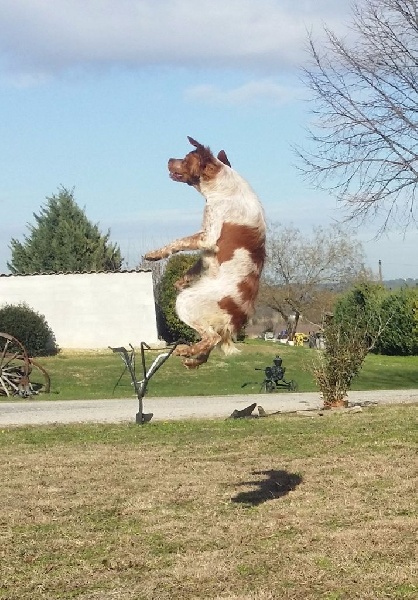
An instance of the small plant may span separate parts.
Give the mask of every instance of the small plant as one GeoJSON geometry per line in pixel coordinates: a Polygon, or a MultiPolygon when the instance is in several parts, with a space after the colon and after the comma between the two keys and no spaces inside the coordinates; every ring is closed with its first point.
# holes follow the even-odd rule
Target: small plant
{"type": "Polygon", "coordinates": [[[0,331],[10,334],[19,340],[25,348],[29,356],[33,357],[40,356],[48,356],[57,354],[58,350],[56,343],[55,337],[44,316],[34,311],[27,304],[23,303],[18,305],[6,304],[0,310],[0,331]]]}
{"type": "Polygon", "coordinates": [[[346,397],[353,379],[360,371],[367,354],[374,348],[382,333],[386,328],[393,315],[388,313],[383,317],[381,309],[381,288],[375,285],[363,284],[357,286],[342,298],[335,308],[335,313],[327,319],[324,329],[325,349],[318,355],[313,367],[313,374],[324,401],[324,407],[329,408],[347,405],[346,397]]]}
{"type": "Polygon", "coordinates": [[[326,326],[324,332],[326,343],[325,350],[319,353],[313,367],[313,374],[322,396],[325,408],[339,407],[347,405],[346,397],[352,381],[359,372],[370,349],[367,342],[368,337],[365,331],[355,326],[349,330],[345,330],[343,326],[332,319],[326,326]]]}

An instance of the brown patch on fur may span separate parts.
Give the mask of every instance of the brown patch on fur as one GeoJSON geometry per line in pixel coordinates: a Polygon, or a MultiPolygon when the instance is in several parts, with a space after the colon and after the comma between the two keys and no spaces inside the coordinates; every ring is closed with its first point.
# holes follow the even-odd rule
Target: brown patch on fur
{"type": "Polygon", "coordinates": [[[239,332],[242,327],[246,324],[248,317],[247,313],[244,311],[242,306],[238,305],[234,299],[230,296],[226,296],[218,302],[219,307],[227,312],[231,317],[231,324],[235,332],[239,332]]]}
{"type": "Polygon", "coordinates": [[[215,178],[218,174],[222,168],[222,167],[223,166],[218,163],[212,162],[207,162],[201,173],[201,179],[206,180],[210,180],[215,178]]]}
{"type": "Polygon", "coordinates": [[[245,279],[238,284],[238,288],[241,294],[243,309],[245,306],[245,311],[248,316],[253,312],[255,300],[257,296],[259,288],[259,273],[250,273],[245,279]]]}
{"type": "Polygon", "coordinates": [[[219,249],[217,256],[219,264],[231,260],[237,248],[244,248],[249,252],[252,260],[260,273],[265,260],[265,241],[264,237],[256,227],[251,227],[227,222],[223,224],[220,236],[217,243],[219,249]]]}
{"type": "Polygon", "coordinates": [[[178,159],[170,158],[168,162],[168,168],[171,176],[174,180],[192,185],[198,185],[200,179],[208,180],[215,178],[223,166],[217,162],[209,148],[199,144],[193,140],[196,150],[189,153],[182,159],[178,159]]]}

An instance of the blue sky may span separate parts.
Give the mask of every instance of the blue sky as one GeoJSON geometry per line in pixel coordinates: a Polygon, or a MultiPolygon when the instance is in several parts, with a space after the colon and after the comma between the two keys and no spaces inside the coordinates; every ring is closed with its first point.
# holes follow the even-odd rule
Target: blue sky
{"type": "MultiPolygon", "coordinates": [[[[186,138],[188,134],[217,151],[224,147],[234,168],[247,178],[262,200],[268,220],[296,225],[308,235],[314,226],[342,220],[345,214],[332,197],[311,188],[298,171],[292,145],[306,143],[305,129],[310,121],[308,93],[301,81],[299,68],[305,61],[306,32],[311,29],[319,39],[323,22],[339,33],[346,33],[350,0],[227,0],[1,0],[0,27],[0,158],[2,174],[0,181],[0,272],[7,272],[10,238],[23,239],[46,197],[55,193],[60,185],[74,189],[75,199],[102,231],[111,230],[111,240],[119,244],[129,267],[135,266],[145,251],[179,236],[190,234],[199,229],[204,201],[192,188],[172,182],[167,176],[167,159],[182,156],[190,149],[186,138]]],[[[368,266],[375,271],[381,258],[384,277],[418,277],[418,231],[392,232],[376,241],[377,222],[362,225],[355,234],[363,243],[368,266]]]]}

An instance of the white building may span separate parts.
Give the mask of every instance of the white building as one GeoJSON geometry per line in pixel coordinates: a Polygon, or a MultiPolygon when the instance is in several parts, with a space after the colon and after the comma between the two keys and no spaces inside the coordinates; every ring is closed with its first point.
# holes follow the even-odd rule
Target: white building
{"type": "Polygon", "coordinates": [[[134,271],[54,274],[14,275],[0,275],[0,305],[25,303],[32,309],[44,316],[53,333],[60,348],[76,349],[97,349],[132,345],[137,346],[143,341],[150,345],[158,343],[155,306],[151,271],[143,270],[134,271]]]}

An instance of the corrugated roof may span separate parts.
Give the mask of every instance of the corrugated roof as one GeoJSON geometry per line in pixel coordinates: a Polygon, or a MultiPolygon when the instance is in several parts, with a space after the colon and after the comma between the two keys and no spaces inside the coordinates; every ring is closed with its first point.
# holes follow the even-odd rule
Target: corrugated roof
{"type": "Polygon", "coordinates": [[[151,269],[141,269],[127,269],[116,271],[107,271],[103,270],[99,271],[63,271],[51,273],[49,272],[36,272],[28,274],[20,274],[4,273],[0,273],[0,277],[26,277],[44,275],[60,275],[83,274],[94,274],[98,273],[115,274],[124,273],[147,272],[151,272],[151,269]]]}

